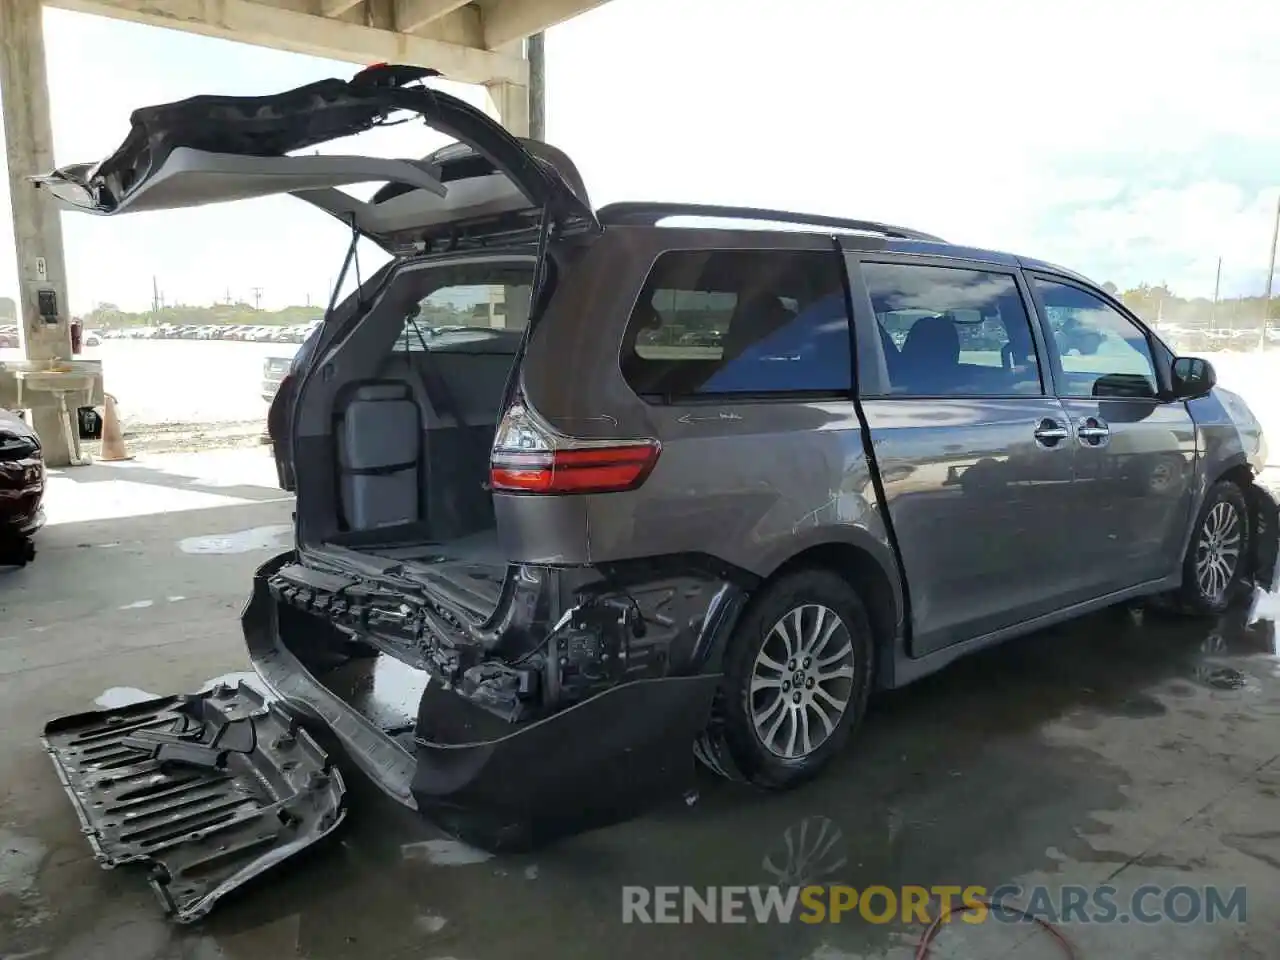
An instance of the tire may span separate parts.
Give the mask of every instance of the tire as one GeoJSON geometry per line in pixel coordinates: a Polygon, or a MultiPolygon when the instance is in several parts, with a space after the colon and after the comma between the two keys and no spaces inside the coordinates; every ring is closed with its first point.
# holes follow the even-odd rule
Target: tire
{"type": "Polygon", "coordinates": [[[1177,596],[1182,612],[1195,616],[1211,616],[1223,613],[1237,596],[1249,572],[1250,514],[1245,496],[1239,486],[1229,481],[1220,481],[1211,487],[1195,523],[1183,565],[1183,582],[1177,596]]]}
{"type": "MultiPolygon", "coordinates": [[[[816,568],[795,571],[766,586],[745,612],[725,653],[725,676],[718,696],[712,755],[723,750],[742,779],[765,789],[787,789],[817,776],[839,752],[862,721],[872,683],[873,637],[865,607],[854,587],[832,571],[816,568]],[[800,611],[800,643],[794,642],[796,611],[800,611]],[[825,680],[814,670],[825,661],[825,680]],[[798,656],[782,659],[788,650],[798,656]],[[808,669],[803,653],[810,652],[808,669]]],[[[709,764],[723,775],[722,765],[709,764]]]]}

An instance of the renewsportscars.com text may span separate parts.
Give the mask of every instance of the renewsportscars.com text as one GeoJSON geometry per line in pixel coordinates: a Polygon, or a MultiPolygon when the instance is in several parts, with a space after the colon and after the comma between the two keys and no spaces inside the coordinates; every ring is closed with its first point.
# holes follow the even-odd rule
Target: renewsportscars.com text
{"type": "Polygon", "coordinates": [[[931,923],[940,916],[945,921],[978,924],[992,920],[1005,923],[1029,923],[1039,919],[1054,924],[1163,923],[1245,923],[1247,894],[1245,888],[1144,885],[1124,895],[1114,886],[1065,885],[1056,887],[982,886],[865,886],[751,886],[687,887],[675,886],[623,886],[622,891],[622,919],[624,923],[665,924],[718,923],[755,923],[759,924],[864,922],[872,924],[905,923],[931,923]]]}

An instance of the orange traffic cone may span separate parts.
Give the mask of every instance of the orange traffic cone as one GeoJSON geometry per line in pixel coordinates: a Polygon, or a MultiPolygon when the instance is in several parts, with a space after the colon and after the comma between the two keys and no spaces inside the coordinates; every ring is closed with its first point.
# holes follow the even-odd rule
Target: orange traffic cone
{"type": "Polygon", "coordinates": [[[133,459],[127,452],[123,439],[123,435],[116,410],[116,401],[113,395],[104,394],[105,406],[102,431],[101,451],[97,459],[104,462],[125,461],[133,459]]]}

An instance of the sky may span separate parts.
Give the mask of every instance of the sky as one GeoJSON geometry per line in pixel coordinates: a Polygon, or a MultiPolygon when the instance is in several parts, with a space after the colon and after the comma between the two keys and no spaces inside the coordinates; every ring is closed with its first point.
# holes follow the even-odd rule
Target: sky
{"type": "MultiPolygon", "coordinates": [[[[596,206],[623,199],[695,201],[784,208],[894,222],[960,242],[1038,256],[1121,286],[1165,282],[1182,296],[1212,296],[1217,259],[1223,257],[1222,295],[1262,293],[1280,181],[1280,16],[1272,0],[1079,0],[1057,4],[975,0],[898,0],[894,4],[826,0],[613,0],[547,34],[547,139],[573,156],[596,206]]],[[[80,314],[105,301],[136,311],[151,304],[153,276],[170,303],[202,304],[231,297],[273,308],[325,300],[346,243],[342,225],[297,200],[283,197],[109,219],[69,213],[63,219],[72,310],[80,314]]],[[[261,94],[355,71],[355,66],[57,10],[45,10],[45,25],[57,162],[100,160],[124,138],[131,109],[202,93],[261,94]]],[[[408,124],[327,148],[417,157],[445,141],[408,124]]],[[[17,291],[12,234],[0,230],[0,297],[17,291]]],[[[481,106],[483,87],[445,87],[481,106]]]]}

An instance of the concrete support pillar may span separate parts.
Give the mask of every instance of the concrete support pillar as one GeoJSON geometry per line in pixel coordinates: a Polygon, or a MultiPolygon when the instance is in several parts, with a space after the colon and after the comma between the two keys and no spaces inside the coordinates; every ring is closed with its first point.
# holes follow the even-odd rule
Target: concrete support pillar
{"type": "Polygon", "coordinates": [[[529,89],[525,85],[506,82],[486,83],[488,99],[487,112],[498,120],[512,134],[519,137],[529,137],[530,131],[529,89]]]}
{"type": "MultiPolygon", "coordinates": [[[[19,278],[20,338],[26,358],[37,361],[71,358],[70,315],[60,215],[52,201],[31,185],[26,178],[53,168],[53,146],[50,105],[43,38],[41,0],[0,0],[0,95],[2,99],[8,173],[19,278]],[[56,322],[48,323],[39,312],[39,292],[52,290],[57,302],[56,322]]],[[[40,437],[50,466],[71,463],[71,451],[66,448],[57,413],[51,409],[32,411],[32,422],[40,437]]]]}

